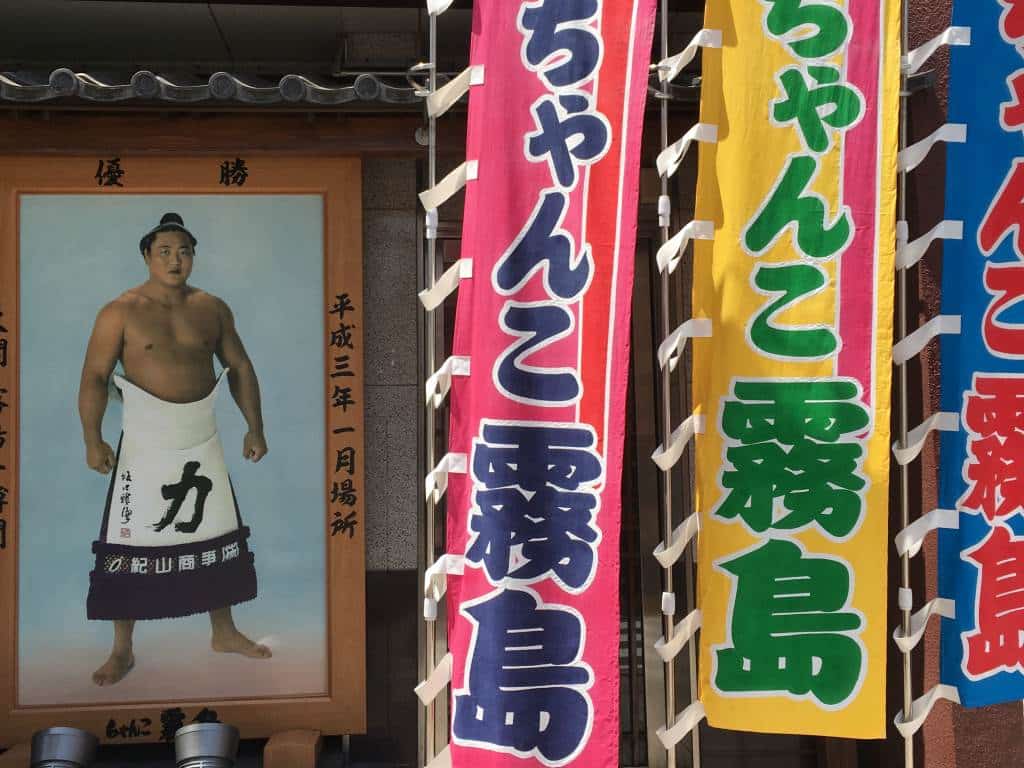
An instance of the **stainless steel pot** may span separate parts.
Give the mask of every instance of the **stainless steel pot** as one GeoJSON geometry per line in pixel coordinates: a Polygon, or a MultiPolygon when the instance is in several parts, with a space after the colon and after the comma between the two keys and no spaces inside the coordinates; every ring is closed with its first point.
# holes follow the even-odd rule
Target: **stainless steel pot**
{"type": "Polygon", "coordinates": [[[34,733],[32,741],[31,768],[88,768],[94,761],[98,744],[97,738],[89,733],[78,729],[66,727],[54,727],[34,733]]]}
{"type": "Polygon", "coordinates": [[[234,768],[239,742],[239,730],[233,726],[219,723],[197,723],[180,728],[175,735],[176,768],[234,768]]]}

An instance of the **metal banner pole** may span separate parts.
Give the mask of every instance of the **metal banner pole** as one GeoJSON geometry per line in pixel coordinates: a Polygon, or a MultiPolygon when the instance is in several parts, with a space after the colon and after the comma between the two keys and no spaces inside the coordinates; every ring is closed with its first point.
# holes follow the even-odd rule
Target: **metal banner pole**
{"type": "MultiPolygon", "coordinates": [[[[899,408],[898,440],[900,446],[906,446],[908,437],[908,406],[909,402],[907,362],[897,366],[897,393],[899,408]]],[[[907,269],[900,269],[897,273],[896,312],[896,339],[904,339],[907,335],[907,269]]],[[[906,73],[901,70],[899,150],[903,151],[908,145],[908,118],[909,98],[906,73]]],[[[900,483],[900,529],[904,530],[910,525],[909,472],[911,468],[907,465],[899,465],[900,483]]],[[[904,653],[902,674],[903,684],[903,712],[906,719],[910,719],[913,699],[912,661],[910,653],[904,653]]],[[[907,221],[907,202],[908,172],[901,168],[898,175],[898,208],[897,221],[907,221]]],[[[906,55],[909,49],[908,38],[909,0],[902,0],[901,57],[906,55]]],[[[911,590],[910,565],[910,555],[905,553],[901,556],[900,571],[900,590],[911,590]]],[[[904,739],[904,760],[906,768],[914,768],[914,751],[913,734],[904,739]]],[[[912,605],[904,604],[901,613],[901,629],[904,637],[910,634],[912,605]]]]}
{"type": "MultiPolygon", "coordinates": [[[[661,372],[661,428],[662,444],[667,446],[672,430],[671,385],[669,367],[665,366],[661,372]]],[[[663,531],[667,541],[673,530],[673,511],[672,472],[663,472],[662,477],[663,531]]],[[[660,338],[667,338],[671,330],[669,313],[670,307],[669,270],[664,270],[660,276],[660,338]]],[[[669,724],[676,714],[675,694],[675,658],[665,661],[665,706],[666,720],[669,724]]],[[[668,0],[660,0],[660,15],[661,58],[669,57],[668,23],[668,0]]],[[[661,151],[669,146],[668,99],[662,98],[660,102],[661,151]]],[[[673,639],[674,617],[662,611],[663,634],[667,643],[673,639]]],[[[670,594],[674,592],[672,568],[663,570],[663,592],[670,594]]],[[[670,217],[665,216],[661,222],[662,244],[670,238],[670,217]]],[[[676,749],[667,750],[667,768],[676,768],[676,749]]],[[[662,174],[660,182],[662,199],[666,199],[668,192],[668,177],[662,174]]]]}
{"type": "MultiPolygon", "coordinates": [[[[671,366],[665,365],[661,371],[661,444],[668,447],[672,430],[671,366]]],[[[667,339],[671,331],[671,269],[663,269],[660,276],[660,331],[662,339],[667,339]]],[[[675,599],[673,567],[663,568],[663,590],[674,611],[662,611],[663,633],[665,644],[671,643],[675,629],[674,605],[675,599]]],[[[674,528],[672,471],[662,472],[663,531],[666,543],[671,539],[674,528]]],[[[667,725],[671,725],[677,713],[675,690],[676,678],[675,657],[664,662],[665,709],[667,725]]],[[[662,61],[669,58],[669,0],[660,0],[660,48],[662,61]]],[[[660,94],[660,135],[662,152],[669,146],[669,97],[667,92],[660,94]]],[[[692,579],[693,563],[692,543],[687,546],[684,561],[686,572],[686,608],[688,613],[693,608],[694,600],[692,579]]],[[[688,644],[690,696],[692,704],[697,690],[697,658],[695,637],[688,644]]],[[[659,203],[659,211],[662,245],[671,239],[671,212],[669,207],[659,203]]],[[[699,725],[692,729],[692,765],[696,768],[701,766],[699,731],[699,725]]],[[[660,202],[667,202],[669,198],[669,174],[661,174],[660,202]]],[[[667,767],[676,767],[676,750],[673,746],[667,752],[667,767]]]]}
{"type": "MultiPolygon", "coordinates": [[[[426,261],[424,269],[425,288],[429,290],[434,287],[438,274],[436,239],[436,210],[428,210],[426,261]],[[430,222],[432,216],[434,220],[432,228],[430,222]]],[[[437,512],[433,494],[428,494],[425,503],[425,561],[428,565],[434,561],[436,554],[435,529],[437,512]]],[[[436,450],[436,423],[434,406],[428,402],[425,414],[425,461],[427,469],[433,469],[437,463],[436,450]]],[[[428,375],[437,369],[436,339],[437,325],[433,310],[425,312],[425,362],[428,375]]],[[[432,700],[426,705],[425,718],[425,750],[426,764],[430,763],[437,753],[436,723],[437,707],[432,700]]],[[[434,93],[437,89],[437,15],[428,11],[429,39],[429,92],[434,93]]],[[[437,182],[437,151],[436,118],[428,115],[428,188],[433,188],[437,182]]],[[[436,617],[426,619],[425,654],[426,658],[425,669],[429,671],[438,663],[436,617]]]]}

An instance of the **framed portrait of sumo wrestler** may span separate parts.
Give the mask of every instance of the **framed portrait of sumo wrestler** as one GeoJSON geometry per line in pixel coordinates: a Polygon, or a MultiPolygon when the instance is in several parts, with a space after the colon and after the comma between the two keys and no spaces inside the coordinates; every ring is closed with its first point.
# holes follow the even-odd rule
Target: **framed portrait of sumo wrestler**
{"type": "Polygon", "coordinates": [[[52,724],[80,727],[109,742],[170,740],[183,724],[217,720],[238,726],[247,738],[299,727],[335,734],[365,731],[362,270],[360,161],[352,158],[252,157],[3,157],[0,186],[0,744],[11,745],[52,724]]]}

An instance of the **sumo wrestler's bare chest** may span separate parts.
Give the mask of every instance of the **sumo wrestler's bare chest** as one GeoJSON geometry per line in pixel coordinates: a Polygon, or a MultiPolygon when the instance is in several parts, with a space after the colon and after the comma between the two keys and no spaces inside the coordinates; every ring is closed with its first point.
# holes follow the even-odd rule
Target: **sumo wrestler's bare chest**
{"type": "Polygon", "coordinates": [[[138,308],[130,317],[125,330],[125,354],[153,359],[180,360],[190,358],[202,357],[207,360],[217,349],[220,333],[220,322],[213,308],[186,306],[172,308],[154,307],[138,308]]]}

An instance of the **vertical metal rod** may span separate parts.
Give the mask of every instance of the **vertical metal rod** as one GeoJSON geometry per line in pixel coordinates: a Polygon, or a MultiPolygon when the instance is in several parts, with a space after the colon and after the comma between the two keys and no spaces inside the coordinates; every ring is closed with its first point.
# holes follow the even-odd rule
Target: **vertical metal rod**
{"type": "MultiPolygon", "coordinates": [[[[666,366],[661,373],[661,431],[663,444],[667,445],[672,429],[671,386],[671,372],[666,366]]],[[[671,314],[670,276],[667,271],[660,275],[660,321],[661,339],[667,338],[670,332],[671,314]]],[[[674,527],[672,472],[663,473],[663,530],[667,541],[674,527]]],[[[673,658],[665,663],[665,680],[666,724],[670,725],[674,720],[677,708],[675,693],[675,662],[673,658]]],[[[661,59],[669,57],[669,36],[668,27],[669,15],[668,0],[660,0],[660,37],[661,59]]],[[[669,145],[669,100],[663,97],[660,101],[660,126],[662,151],[669,145]]],[[[692,555],[688,546],[685,561],[686,575],[686,611],[691,610],[693,601],[692,578],[692,555]]],[[[696,661],[695,644],[691,642],[688,648],[689,655],[690,689],[691,701],[696,691],[696,661]]],[[[698,728],[691,731],[692,745],[692,763],[695,768],[700,768],[700,746],[698,728]]],[[[663,631],[666,642],[670,642],[674,634],[674,616],[663,616],[663,631]]],[[[664,570],[664,592],[674,594],[674,576],[670,567],[664,570]]],[[[661,228],[662,244],[671,237],[669,215],[661,228]]],[[[676,768],[676,748],[667,751],[667,768],[676,768]]],[[[669,185],[667,176],[662,176],[660,193],[663,198],[668,196],[669,185]]]]}
{"type": "MultiPolygon", "coordinates": [[[[907,364],[898,365],[897,380],[899,404],[899,444],[905,447],[909,431],[908,416],[909,398],[907,364]]],[[[907,278],[905,269],[897,271],[897,339],[901,340],[907,336],[908,314],[907,278]]],[[[908,145],[909,96],[907,92],[907,78],[901,71],[900,92],[900,124],[899,147],[901,151],[908,145]]],[[[899,468],[900,484],[900,510],[901,530],[910,525],[909,465],[904,465],[899,468]]],[[[911,657],[909,653],[903,653],[903,713],[905,718],[909,719],[913,701],[913,686],[911,657]]],[[[901,57],[909,51],[909,0],[890,0],[901,3],[901,57]]],[[[901,170],[898,175],[898,221],[907,221],[907,172],[901,170]]],[[[911,589],[910,557],[905,553],[901,558],[900,584],[902,589],[911,589]]],[[[914,746],[913,735],[905,738],[904,759],[906,768],[914,768],[914,746]]],[[[902,611],[901,622],[903,636],[910,634],[911,606],[902,611]]]]}
{"type": "MultiPolygon", "coordinates": [[[[667,446],[672,430],[670,369],[666,365],[661,372],[661,444],[667,446]]],[[[673,529],[673,500],[671,471],[662,472],[663,533],[667,542],[673,529]]],[[[673,723],[676,714],[675,693],[675,664],[673,658],[665,663],[665,701],[666,727],[673,723]]],[[[670,332],[669,303],[670,299],[669,273],[666,269],[660,275],[660,339],[667,338],[670,332]]],[[[660,15],[661,59],[668,57],[668,0],[660,0],[660,15]]],[[[662,151],[669,145],[669,127],[668,102],[664,98],[660,100],[660,126],[662,151]]],[[[662,613],[663,633],[667,644],[672,640],[674,631],[674,616],[667,616],[662,613]]],[[[672,593],[674,589],[672,568],[663,569],[663,588],[665,593],[672,593]]],[[[676,768],[676,748],[668,749],[667,768],[676,768]]],[[[667,196],[669,187],[667,175],[661,175],[661,196],[667,196]]],[[[661,227],[663,244],[671,236],[667,224],[661,227]]]]}
{"type": "MultiPolygon", "coordinates": [[[[427,470],[431,472],[436,464],[436,426],[433,404],[427,403],[425,418],[425,454],[427,470]]],[[[433,311],[427,311],[425,319],[425,356],[427,373],[431,376],[437,367],[436,350],[436,321],[433,311]]],[[[425,547],[427,568],[433,563],[436,555],[435,529],[436,519],[436,510],[432,495],[426,499],[425,547]]],[[[428,12],[429,26],[429,89],[432,94],[437,89],[437,16],[428,12]]],[[[431,702],[426,706],[425,723],[425,752],[427,765],[437,755],[436,740],[436,706],[431,702]]],[[[432,188],[437,182],[436,118],[428,116],[428,188],[432,188]]],[[[438,272],[436,253],[436,232],[428,234],[424,275],[427,289],[434,286],[438,272]]],[[[426,668],[428,675],[437,662],[437,643],[436,620],[427,620],[425,644],[426,668]]]]}

